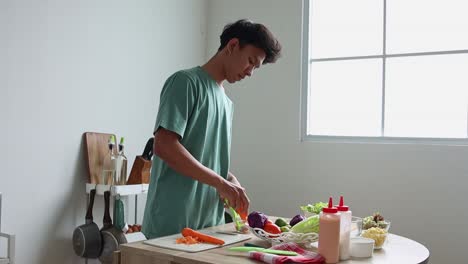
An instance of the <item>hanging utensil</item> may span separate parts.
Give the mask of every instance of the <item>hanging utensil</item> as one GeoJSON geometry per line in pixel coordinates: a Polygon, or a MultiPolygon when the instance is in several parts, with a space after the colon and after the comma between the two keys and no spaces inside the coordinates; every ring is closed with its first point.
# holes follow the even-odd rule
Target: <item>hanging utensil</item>
{"type": "Polygon", "coordinates": [[[81,257],[88,258],[96,258],[100,255],[102,248],[102,241],[101,234],[99,228],[96,223],[93,222],[93,217],[92,213],[96,191],[94,188],[90,193],[90,199],[85,219],[86,219],[85,224],[79,226],[74,230],[73,235],[73,247],[76,254],[81,257]]]}
{"type": "Polygon", "coordinates": [[[124,208],[124,204],[122,200],[121,201],[120,196],[118,193],[114,202],[113,216],[114,222],[114,226],[118,229],[122,231],[125,225],[124,208]]]}
{"type": "Polygon", "coordinates": [[[119,245],[122,244],[127,243],[125,236],[122,231],[116,228],[112,223],[112,219],[111,219],[109,210],[110,204],[110,191],[105,191],[104,193],[105,207],[105,211],[103,221],[103,228],[101,229],[101,233],[103,241],[103,247],[101,255],[99,256],[99,260],[103,263],[112,263],[113,259],[113,252],[119,249],[119,245]]]}

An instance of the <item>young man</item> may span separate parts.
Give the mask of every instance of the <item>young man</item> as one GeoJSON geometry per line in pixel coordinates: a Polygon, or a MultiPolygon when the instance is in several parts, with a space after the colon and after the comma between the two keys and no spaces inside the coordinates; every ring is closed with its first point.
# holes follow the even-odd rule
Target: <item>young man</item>
{"type": "Polygon", "coordinates": [[[264,64],[276,62],[282,47],[272,34],[265,26],[246,20],[240,20],[225,27],[220,38],[221,44],[217,53],[203,66],[177,72],[168,78],[161,93],[159,109],[155,127],[154,156],[142,231],[148,239],[177,233],[186,227],[199,229],[224,223],[224,198],[239,212],[247,214],[250,202],[244,189],[233,174],[229,171],[233,108],[233,104],[224,92],[223,81],[233,83],[252,75],[254,70],[264,64]]]}

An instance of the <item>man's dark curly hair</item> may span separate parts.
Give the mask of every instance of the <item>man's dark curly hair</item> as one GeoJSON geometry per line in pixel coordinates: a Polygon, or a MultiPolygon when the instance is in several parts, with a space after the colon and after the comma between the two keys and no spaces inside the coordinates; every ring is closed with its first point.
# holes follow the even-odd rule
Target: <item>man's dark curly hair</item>
{"type": "Polygon", "coordinates": [[[222,50],[232,38],[238,38],[241,48],[248,44],[250,44],[256,47],[261,49],[265,52],[266,56],[262,64],[273,63],[280,57],[281,45],[277,39],[273,35],[263,24],[255,23],[249,20],[245,19],[241,19],[236,22],[229,24],[225,26],[222,33],[220,37],[220,42],[221,44],[218,51],[222,50]]]}

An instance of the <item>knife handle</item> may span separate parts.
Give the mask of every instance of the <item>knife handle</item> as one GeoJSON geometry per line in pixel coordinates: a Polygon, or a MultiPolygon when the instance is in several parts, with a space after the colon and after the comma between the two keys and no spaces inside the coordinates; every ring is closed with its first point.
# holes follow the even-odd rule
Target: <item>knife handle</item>
{"type": "Polygon", "coordinates": [[[265,247],[250,243],[244,243],[244,246],[249,247],[266,248],[265,247]]]}

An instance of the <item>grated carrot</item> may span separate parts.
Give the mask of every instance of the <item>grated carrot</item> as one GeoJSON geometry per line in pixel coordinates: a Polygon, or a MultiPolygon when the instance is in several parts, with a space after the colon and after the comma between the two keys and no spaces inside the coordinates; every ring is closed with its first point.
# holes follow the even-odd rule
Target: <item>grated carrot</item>
{"type": "Polygon", "coordinates": [[[177,244],[184,244],[189,245],[201,243],[196,237],[188,236],[185,237],[177,238],[176,241],[177,244]]]}

